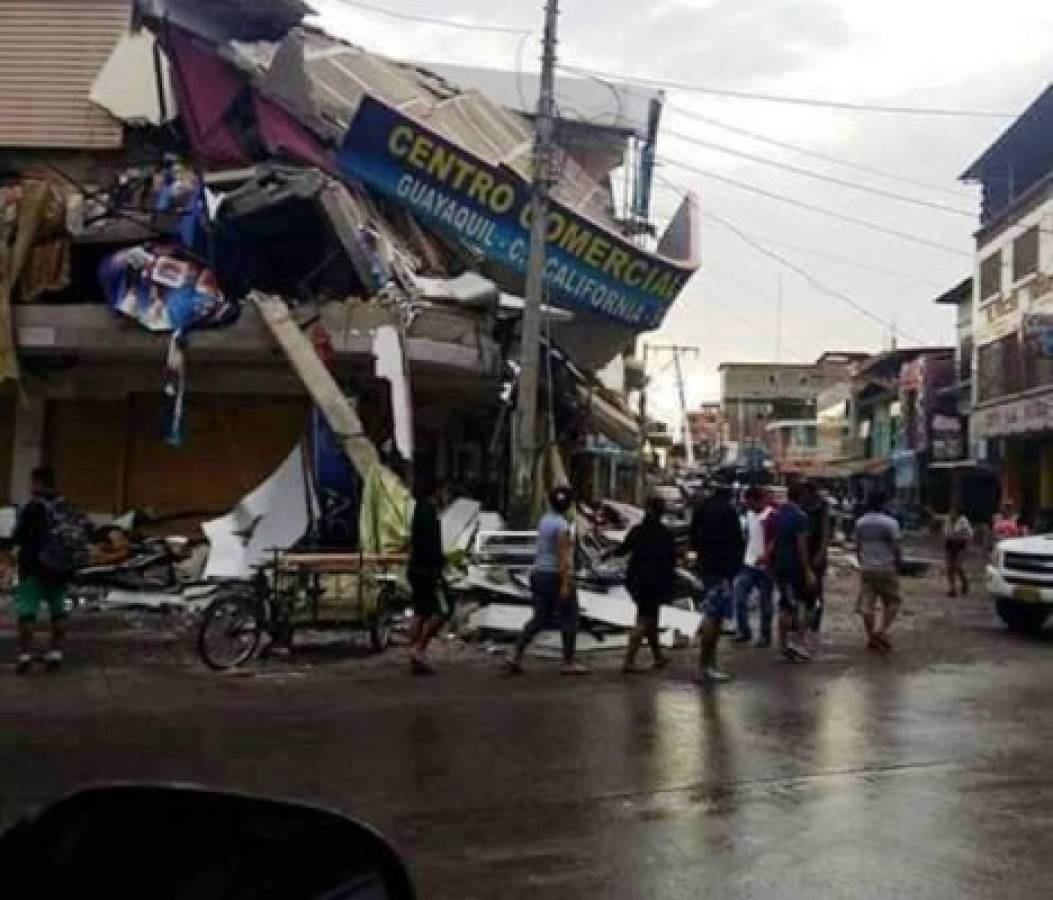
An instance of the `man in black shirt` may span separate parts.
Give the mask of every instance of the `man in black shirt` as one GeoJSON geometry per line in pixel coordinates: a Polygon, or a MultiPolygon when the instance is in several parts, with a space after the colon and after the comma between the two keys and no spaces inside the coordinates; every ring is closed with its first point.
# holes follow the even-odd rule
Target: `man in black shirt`
{"type": "Polygon", "coordinates": [[[58,668],[63,661],[62,649],[65,633],[65,604],[67,585],[47,570],[40,558],[52,529],[52,505],[59,500],[54,472],[48,467],[38,467],[31,474],[32,496],[20,512],[11,544],[18,549],[18,568],[19,582],[15,592],[14,605],[17,617],[19,652],[15,671],[25,673],[32,665],[35,624],[42,604],[48,607],[51,625],[51,646],[44,659],[49,670],[58,668]]]}
{"type": "Polygon", "coordinates": [[[410,629],[412,649],[411,660],[411,672],[420,675],[430,674],[434,671],[425,659],[427,647],[450,613],[442,577],[445,561],[443,551],[440,522],[436,505],[438,490],[433,480],[426,477],[418,480],[416,501],[411,525],[409,565],[407,575],[411,587],[414,616],[410,629]]]}
{"type": "Polygon", "coordinates": [[[813,632],[817,637],[821,627],[824,605],[824,581],[828,563],[828,553],[832,530],[832,519],[829,504],[815,484],[807,481],[802,486],[801,505],[808,518],[808,549],[812,571],[815,577],[815,587],[814,592],[815,602],[812,615],[803,633],[813,632]]]}
{"type": "Polygon", "coordinates": [[[663,522],[664,503],[658,496],[648,499],[644,520],[630,530],[624,541],[607,555],[629,557],[626,578],[626,586],[638,610],[636,625],[630,635],[623,671],[628,674],[640,672],[634,662],[645,636],[651,648],[655,669],[662,669],[669,661],[661,652],[658,629],[661,603],[668,600],[673,589],[677,557],[673,535],[663,522]]]}
{"type": "Polygon", "coordinates": [[[724,619],[730,615],[732,608],[732,581],[742,568],[745,554],[745,538],[742,523],[731,503],[731,489],[718,484],[710,497],[697,508],[693,516],[690,529],[691,545],[696,554],[698,570],[705,587],[704,620],[700,633],[700,667],[698,679],[701,683],[710,684],[729,681],[729,676],[716,666],[716,653],[724,619]]]}

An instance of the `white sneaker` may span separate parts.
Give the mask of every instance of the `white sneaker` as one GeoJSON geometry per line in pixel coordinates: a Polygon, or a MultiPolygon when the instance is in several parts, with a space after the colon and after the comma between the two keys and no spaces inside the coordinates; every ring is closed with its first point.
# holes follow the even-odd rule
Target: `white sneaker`
{"type": "Polygon", "coordinates": [[[28,653],[22,653],[17,656],[15,674],[25,674],[31,668],[33,661],[33,656],[28,653]]]}
{"type": "Polygon", "coordinates": [[[811,660],[811,654],[806,648],[796,641],[790,640],[787,644],[785,652],[786,657],[794,661],[806,662],[811,660]]]}
{"type": "Polygon", "coordinates": [[[63,655],[61,651],[57,650],[50,650],[45,655],[44,660],[46,668],[50,670],[55,670],[61,667],[63,660],[63,655]]]}

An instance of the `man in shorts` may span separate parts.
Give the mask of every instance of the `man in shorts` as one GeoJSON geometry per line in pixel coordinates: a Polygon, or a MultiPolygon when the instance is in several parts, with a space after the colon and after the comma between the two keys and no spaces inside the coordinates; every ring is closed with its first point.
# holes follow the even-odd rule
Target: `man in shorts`
{"type": "Polygon", "coordinates": [[[787,500],[776,513],[772,554],[775,580],[779,598],[779,644],[782,657],[791,662],[808,662],[811,656],[807,649],[804,635],[812,619],[815,600],[815,579],[809,545],[809,518],[800,505],[804,491],[798,482],[789,487],[787,500]]]}
{"type": "Polygon", "coordinates": [[[888,652],[893,648],[887,635],[902,605],[898,574],[902,560],[900,545],[900,528],[896,520],[884,512],[884,498],[876,493],[868,498],[867,511],[856,524],[855,535],[861,573],[860,593],[857,610],[862,617],[867,637],[867,648],[879,652],[888,652]],[[882,609],[880,627],[877,618],[877,604],[880,599],[882,609]]]}
{"type": "Polygon", "coordinates": [[[742,568],[745,554],[745,538],[740,518],[731,503],[731,488],[719,484],[714,489],[712,495],[697,508],[693,516],[690,529],[691,545],[696,555],[698,571],[704,585],[703,620],[699,635],[700,645],[699,670],[696,680],[702,684],[717,684],[730,680],[730,676],[717,667],[717,648],[724,621],[733,611],[732,583],[742,568]]]}
{"type": "Polygon", "coordinates": [[[33,661],[34,632],[41,606],[47,606],[51,627],[51,644],[43,660],[49,670],[55,670],[62,665],[65,632],[67,584],[50,576],[40,560],[40,556],[48,539],[52,523],[51,506],[59,500],[54,472],[49,467],[37,467],[31,474],[31,498],[20,511],[11,543],[18,551],[18,570],[19,580],[13,597],[18,626],[18,654],[15,671],[21,675],[29,670],[33,661]]]}
{"type": "Polygon", "coordinates": [[[417,485],[417,496],[411,525],[410,544],[410,555],[407,574],[411,588],[414,617],[410,627],[412,650],[410,660],[411,673],[418,675],[429,675],[434,671],[425,658],[428,645],[450,615],[442,574],[445,563],[442,544],[441,529],[437,508],[437,489],[430,477],[422,477],[417,485]]]}
{"type": "Polygon", "coordinates": [[[664,668],[670,660],[661,652],[659,628],[661,605],[670,599],[675,583],[677,560],[675,541],[672,533],[662,520],[665,507],[661,497],[651,496],[646,502],[644,519],[630,530],[623,542],[612,550],[605,553],[603,557],[628,556],[626,586],[637,609],[637,622],[631,633],[623,667],[623,674],[634,674],[644,671],[636,667],[636,658],[644,639],[649,642],[656,670],[664,668]]]}

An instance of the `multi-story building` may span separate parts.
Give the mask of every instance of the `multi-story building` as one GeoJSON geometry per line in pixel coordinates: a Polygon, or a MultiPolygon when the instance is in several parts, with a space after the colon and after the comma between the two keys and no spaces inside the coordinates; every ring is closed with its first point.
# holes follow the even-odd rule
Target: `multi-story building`
{"type": "Polygon", "coordinates": [[[867,354],[851,352],[829,352],[811,364],[759,363],[724,363],[719,366],[721,381],[721,410],[725,426],[725,440],[743,456],[751,449],[766,446],[769,424],[781,421],[816,421],[817,399],[821,391],[850,377],[854,367],[867,358],[867,354]]]}
{"type": "Polygon", "coordinates": [[[815,418],[803,420],[787,420],[771,422],[767,427],[767,449],[774,465],[775,472],[780,478],[811,477],[819,474],[821,460],[818,442],[818,426],[815,418]]]}
{"type": "MultiPolygon", "coordinates": [[[[530,123],[485,92],[464,89],[420,67],[382,59],[305,23],[306,5],[285,0],[211,0],[0,0],[0,248],[12,250],[0,278],[0,503],[25,501],[32,467],[50,461],[70,501],[85,512],[108,516],[133,508],[194,522],[228,509],[314,431],[311,398],[247,297],[250,288],[285,298],[347,395],[353,397],[365,433],[394,466],[433,474],[495,507],[507,497],[512,439],[508,361],[517,359],[525,233],[513,207],[529,188],[530,123]],[[495,233],[507,226],[517,250],[497,260],[495,233]]],[[[607,386],[592,376],[659,321],[693,269],[694,206],[686,202],[653,249],[638,247],[624,231],[648,230],[649,155],[662,98],[605,86],[612,109],[592,115],[595,85],[569,78],[559,90],[573,109],[573,143],[562,143],[552,211],[565,226],[567,264],[546,288],[545,330],[556,350],[545,354],[537,444],[558,443],[565,457],[580,449],[606,491],[633,477],[641,435],[623,393],[642,387],[640,367],[629,364],[607,386]],[[594,261],[615,247],[655,284],[604,287],[619,271],[594,261]],[[619,211],[606,173],[615,168],[631,168],[639,201],[619,211]],[[571,274],[580,264],[599,273],[593,283],[571,274]],[[571,295],[567,279],[598,291],[571,295]]]]}
{"type": "Polygon", "coordinates": [[[982,458],[999,470],[1005,494],[1027,512],[1053,506],[1053,86],[1049,87],[964,173],[963,180],[982,184],[981,222],[976,238],[972,323],[975,360],[972,393],[971,433],[982,458]]]}
{"type": "Polygon", "coordinates": [[[861,456],[861,447],[857,434],[853,381],[849,375],[844,379],[821,390],[817,397],[817,443],[821,474],[831,477],[842,477],[847,474],[846,462],[861,456]]]}

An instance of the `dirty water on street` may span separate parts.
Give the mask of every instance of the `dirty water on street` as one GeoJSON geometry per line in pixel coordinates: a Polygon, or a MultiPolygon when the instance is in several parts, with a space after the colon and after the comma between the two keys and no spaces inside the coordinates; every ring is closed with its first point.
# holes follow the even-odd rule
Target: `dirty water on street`
{"type": "MultiPolygon", "coordinates": [[[[912,616],[904,619],[893,658],[878,658],[861,650],[845,585],[835,585],[823,658],[810,667],[779,664],[765,651],[726,648],[723,659],[737,680],[718,690],[701,691],[691,683],[691,654],[680,651],[669,675],[621,679],[616,656],[602,655],[592,677],[569,682],[555,674],[552,661],[532,660],[528,677],[508,683],[497,676],[497,659],[477,648],[448,641],[437,651],[438,677],[414,681],[404,674],[402,650],[376,658],[306,650],[292,661],[261,662],[241,676],[215,676],[196,665],[184,637],[142,623],[128,632],[92,625],[79,632],[80,659],[58,676],[0,680],[0,816],[4,820],[77,784],[114,778],[192,781],[321,802],[367,819],[388,834],[405,854],[424,897],[891,897],[932,898],[1049,896],[1053,882],[1053,789],[1048,780],[1053,719],[1048,702],[1049,640],[1026,641],[1001,630],[983,597],[949,602],[929,579],[912,585],[912,616]]],[[[4,629],[0,650],[10,650],[10,633],[4,629]]]]}

